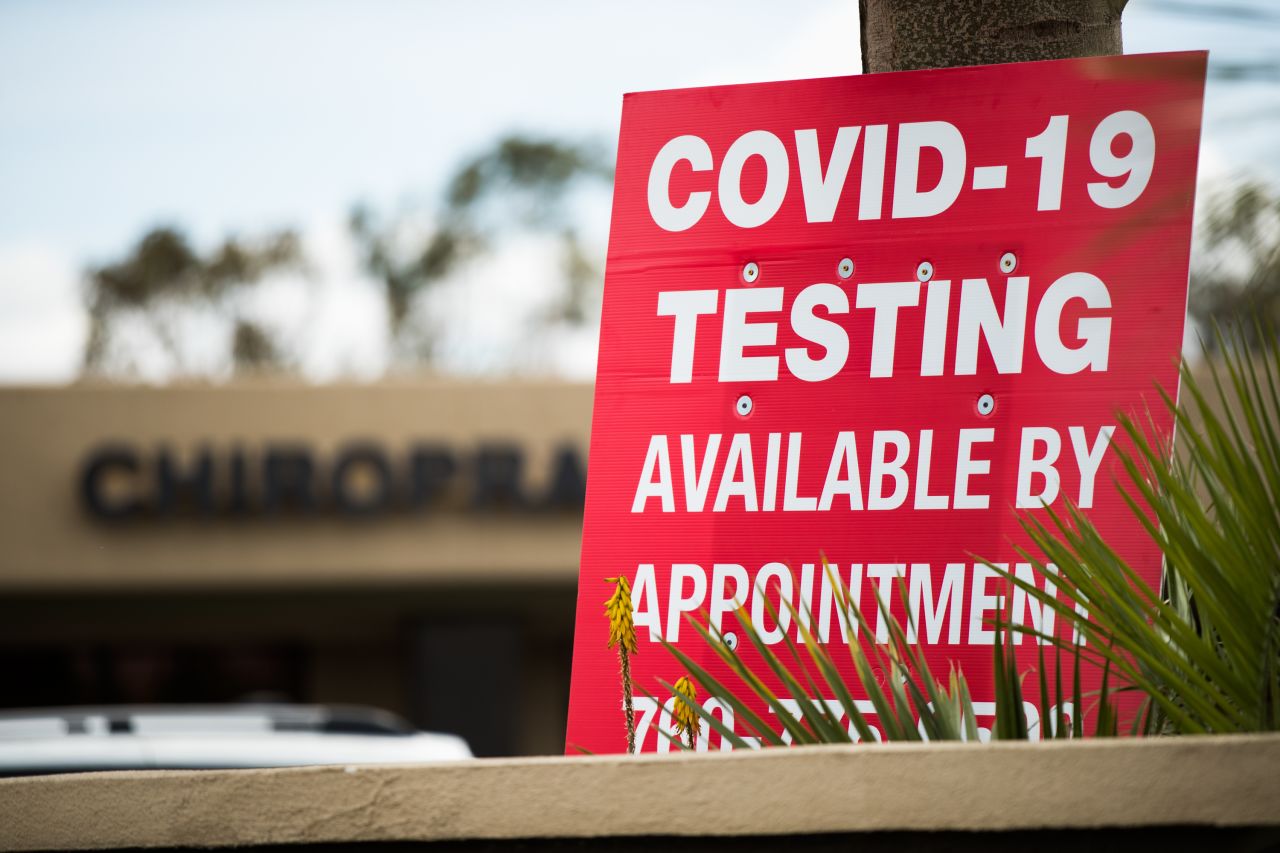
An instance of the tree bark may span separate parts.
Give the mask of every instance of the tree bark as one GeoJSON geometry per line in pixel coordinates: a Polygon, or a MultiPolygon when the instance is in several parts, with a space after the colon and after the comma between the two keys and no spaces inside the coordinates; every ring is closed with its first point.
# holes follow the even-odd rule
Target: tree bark
{"type": "Polygon", "coordinates": [[[897,71],[1117,54],[1122,53],[1121,14],[1127,0],[860,0],[860,19],[863,72],[897,71]]]}

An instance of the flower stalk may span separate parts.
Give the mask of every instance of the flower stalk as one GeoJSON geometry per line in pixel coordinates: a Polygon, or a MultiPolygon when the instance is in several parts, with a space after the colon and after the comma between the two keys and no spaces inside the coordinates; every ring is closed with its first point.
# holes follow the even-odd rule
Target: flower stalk
{"type": "Polygon", "coordinates": [[[605,580],[615,585],[614,592],[605,603],[606,615],[609,621],[609,633],[608,648],[617,647],[620,665],[620,673],[627,738],[627,749],[629,754],[636,753],[636,731],[633,701],[634,687],[631,674],[630,655],[638,652],[633,619],[630,584],[624,575],[605,580]]]}

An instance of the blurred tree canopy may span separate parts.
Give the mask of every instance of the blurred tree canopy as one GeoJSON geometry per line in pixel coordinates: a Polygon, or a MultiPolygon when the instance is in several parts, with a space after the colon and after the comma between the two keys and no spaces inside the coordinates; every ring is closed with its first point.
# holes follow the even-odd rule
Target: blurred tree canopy
{"type": "Polygon", "coordinates": [[[161,226],[148,233],[118,262],[88,269],[86,279],[90,328],[83,357],[82,373],[87,376],[133,376],[138,372],[139,348],[147,345],[135,335],[121,334],[125,327],[143,328],[168,360],[171,373],[181,376],[190,374],[181,320],[185,312],[215,313],[228,322],[230,331],[226,349],[234,373],[282,368],[283,354],[268,331],[239,312],[234,297],[271,271],[302,266],[302,255],[297,234],[286,230],[255,240],[229,238],[211,252],[201,256],[180,230],[161,226]]]}
{"type": "MultiPolygon", "coordinates": [[[[434,285],[494,249],[503,237],[517,231],[546,235],[559,245],[561,291],[544,321],[581,325],[589,320],[590,299],[602,280],[601,259],[584,245],[572,195],[585,184],[608,189],[613,174],[607,148],[590,143],[510,135],[463,162],[447,182],[442,199],[432,211],[379,216],[366,206],[356,206],[348,222],[363,268],[382,286],[394,364],[418,366],[432,362],[442,319],[422,310],[420,298],[434,285]]],[[[193,316],[215,319],[225,334],[225,366],[234,374],[288,369],[290,359],[276,332],[246,315],[243,298],[272,273],[307,267],[297,233],[287,230],[255,238],[229,238],[208,253],[201,253],[178,228],[162,227],[150,231],[118,261],[86,270],[86,298],[91,328],[83,355],[82,375],[134,379],[145,354],[163,353],[168,376],[208,375],[207,358],[203,366],[193,363],[185,338],[193,316]]]]}
{"type": "MultiPolygon", "coordinates": [[[[1191,294],[1189,306],[1193,318],[1203,325],[1238,323],[1250,345],[1257,347],[1262,342],[1256,339],[1263,329],[1280,329],[1280,195],[1259,181],[1245,181],[1236,186],[1222,190],[1207,200],[1200,232],[1205,248],[1194,256],[1191,294]]],[[[1214,335],[1205,335],[1205,345],[1211,348],[1216,345],[1214,335]]]]}
{"type": "Polygon", "coordinates": [[[517,229],[552,235],[559,241],[564,291],[548,320],[580,324],[587,320],[586,305],[593,288],[603,280],[600,261],[584,248],[571,203],[572,194],[584,184],[595,182],[609,187],[614,174],[606,149],[591,143],[510,135],[463,163],[448,181],[441,206],[427,234],[415,233],[406,216],[381,219],[363,205],[353,209],[349,223],[367,271],[383,285],[391,334],[398,360],[430,362],[438,335],[432,318],[414,318],[415,299],[463,265],[492,249],[502,233],[517,229]]]}
{"type": "MultiPolygon", "coordinates": [[[[392,365],[417,366],[432,363],[446,317],[425,307],[421,297],[469,263],[483,257],[515,232],[550,238],[558,248],[560,290],[545,315],[534,319],[551,327],[581,326],[592,320],[592,301],[603,278],[598,251],[584,245],[582,209],[575,206],[575,194],[584,187],[607,190],[614,176],[606,147],[590,143],[511,135],[464,161],[448,180],[440,201],[430,210],[379,215],[366,206],[354,207],[348,223],[363,269],[377,282],[385,299],[392,365]]],[[[91,327],[83,357],[83,375],[136,378],[142,350],[163,353],[171,376],[278,371],[296,367],[277,332],[248,315],[244,299],[272,273],[307,270],[298,234],[287,230],[251,238],[232,237],[205,253],[198,250],[179,229],[164,226],[150,231],[118,261],[86,270],[86,295],[91,327]],[[195,316],[222,338],[219,369],[192,362],[186,338],[195,316]]],[[[1193,319],[1202,326],[1242,319],[1280,326],[1280,194],[1258,181],[1240,181],[1207,198],[1198,227],[1189,305],[1193,319]]]]}

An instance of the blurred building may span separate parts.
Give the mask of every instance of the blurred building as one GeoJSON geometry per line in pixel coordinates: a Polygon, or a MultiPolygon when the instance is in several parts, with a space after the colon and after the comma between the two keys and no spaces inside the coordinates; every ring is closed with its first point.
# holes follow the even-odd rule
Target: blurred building
{"type": "Polygon", "coordinates": [[[0,707],[72,704],[222,702],[250,699],[373,704],[402,714],[421,727],[462,733],[479,755],[562,751],[592,394],[590,386],[561,384],[392,383],[321,387],[281,384],[154,388],[98,386],[0,391],[0,707]]]}

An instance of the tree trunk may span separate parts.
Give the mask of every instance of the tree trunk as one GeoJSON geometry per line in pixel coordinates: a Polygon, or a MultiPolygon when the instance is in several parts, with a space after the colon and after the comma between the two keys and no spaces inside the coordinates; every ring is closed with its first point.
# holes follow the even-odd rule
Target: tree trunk
{"type": "Polygon", "coordinates": [[[1127,0],[860,0],[860,19],[863,73],[892,71],[1122,54],[1121,14],[1127,0]]]}

